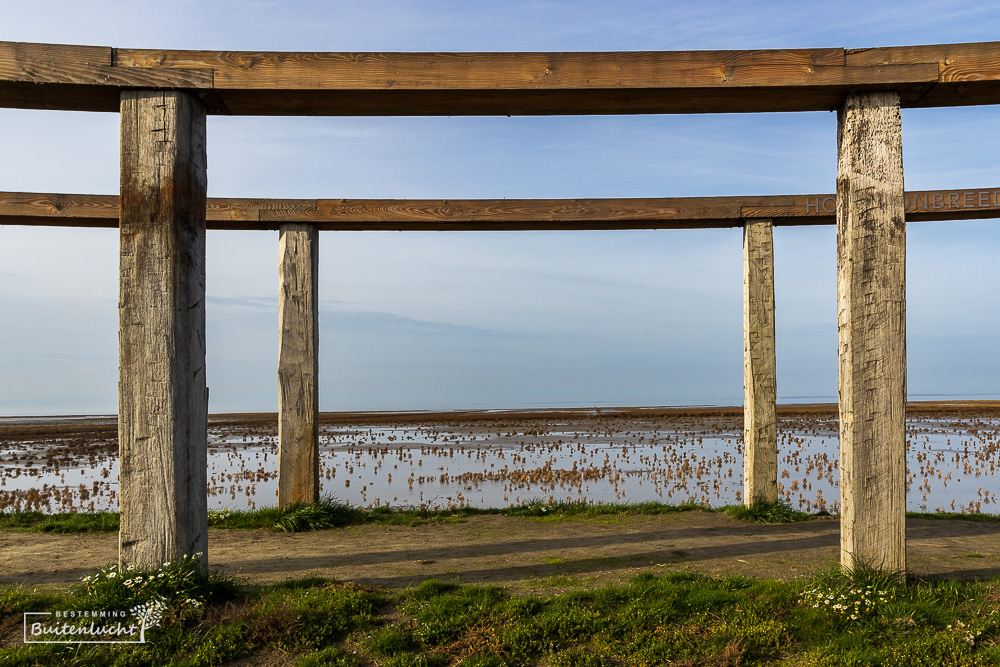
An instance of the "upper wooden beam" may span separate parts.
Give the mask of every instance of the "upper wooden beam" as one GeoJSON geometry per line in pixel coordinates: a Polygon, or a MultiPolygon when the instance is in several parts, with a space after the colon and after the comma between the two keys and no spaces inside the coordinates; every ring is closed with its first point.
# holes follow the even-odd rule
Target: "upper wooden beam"
{"type": "MultiPolygon", "coordinates": [[[[835,224],[836,198],[835,194],[725,197],[578,199],[425,200],[208,198],[207,229],[275,230],[283,223],[311,223],[321,230],[338,231],[463,231],[710,228],[740,227],[747,218],[769,218],[777,226],[835,224]]],[[[87,227],[118,227],[119,196],[0,192],[0,224],[87,227]]],[[[907,221],[1000,218],[1000,188],[906,192],[904,198],[907,221]]]]}
{"type": "Polygon", "coordinates": [[[323,53],[154,50],[0,42],[0,107],[116,111],[122,88],[177,88],[195,91],[211,113],[243,115],[512,115],[752,112],[827,110],[836,108],[849,93],[867,90],[898,91],[904,107],[1000,104],[1000,42],[849,50],[837,48],[735,51],[530,53],[323,53]]]}

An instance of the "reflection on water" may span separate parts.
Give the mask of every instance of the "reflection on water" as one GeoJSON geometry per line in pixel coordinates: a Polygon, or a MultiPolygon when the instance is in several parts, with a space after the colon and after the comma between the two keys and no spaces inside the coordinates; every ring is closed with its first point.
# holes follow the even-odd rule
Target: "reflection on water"
{"type": "MultiPolygon", "coordinates": [[[[606,502],[643,501],[681,502],[691,500],[715,506],[739,502],[742,488],[742,418],[737,416],[607,416],[598,413],[558,421],[526,418],[435,423],[379,423],[325,426],[321,430],[321,480],[323,493],[358,506],[493,507],[518,504],[533,500],[606,502]]],[[[8,439],[0,442],[0,509],[55,511],[117,509],[117,446],[113,432],[87,436],[8,439]]],[[[996,512],[995,478],[1000,420],[992,417],[935,418],[908,419],[908,510],[926,511],[996,512]]],[[[209,509],[265,507],[276,503],[278,459],[275,426],[251,424],[209,428],[209,509]]],[[[791,506],[807,511],[839,511],[837,420],[820,416],[798,416],[779,419],[779,489],[791,506]]]]}

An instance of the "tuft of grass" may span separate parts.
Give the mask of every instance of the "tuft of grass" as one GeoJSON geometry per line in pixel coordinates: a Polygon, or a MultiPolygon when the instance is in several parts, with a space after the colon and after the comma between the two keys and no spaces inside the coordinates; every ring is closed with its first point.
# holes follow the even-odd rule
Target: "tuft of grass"
{"type": "Polygon", "coordinates": [[[881,571],[868,565],[858,564],[849,569],[834,568],[821,573],[814,579],[814,584],[802,593],[802,603],[828,615],[837,627],[843,628],[848,626],[875,622],[891,608],[903,580],[899,573],[881,571]]]}
{"type": "Polygon", "coordinates": [[[769,501],[757,499],[750,505],[729,505],[719,509],[737,520],[765,524],[786,524],[805,521],[811,518],[810,514],[792,509],[786,502],[781,500],[769,501]]]}
{"type": "Polygon", "coordinates": [[[243,530],[270,528],[283,516],[284,511],[277,507],[267,507],[253,510],[225,509],[208,511],[208,526],[212,528],[243,530]]]}
{"type": "Polygon", "coordinates": [[[298,532],[328,529],[358,523],[362,515],[361,511],[337,500],[330,495],[317,502],[305,505],[294,505],[284,509],[274,524],[274,528],[287,532],[298,532]]]}
{"type": "Polygon", "coordinates": [[[285,645],[296,648],[309,647],[316,649],[341,641],[357,629],[368,632],[377,625],[376,606],[385,601],[381,594],[347,584],[334,583],[315,588],[304,588],[287,591],[276,600],[269,600],[278,608],[289,607],[297,620],[295,630],[285,641],[285,645]]]}
{"type": "Polygon", "coordinates": [[[75,591],[75,597],[80,601],[96,608],[111,609],[125,609],[136,604],[159,600],[168,604],[174,613],[185,614],[198,611],[208,602],[219,603],[239,597],[239,586],[235,578],[220,574],[204,575],[198,557],[180,557],[159,567],[133,568],[123,568],[116,564],[107,565],[93,575],[85,577],[75,591]]]}
{"type": "Polygon", "coordinates": [[[389,657],[398,655],[407,652],[411,652],[419,647],[411,631],[401,628],[389,626],[371,634],[365,642],[369,650],[376,655],[389,657]]]}
{"type": "Polygon", "coordinates": [[[350,654],[335,646],[331,646],[319,650],[309,655],[300,658],[296,663],[296,667],[362,667],[367,664],[355,655],[350,654]]]}

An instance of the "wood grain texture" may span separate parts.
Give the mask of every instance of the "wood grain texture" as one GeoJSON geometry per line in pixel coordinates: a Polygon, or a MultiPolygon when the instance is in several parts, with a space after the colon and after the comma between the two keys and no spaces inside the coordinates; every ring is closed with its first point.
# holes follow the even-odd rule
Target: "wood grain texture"
{"type": "Polygon", "coordinates": [[[859,562],[889,571],[905,570],[905,496],[906,492],[905,427],[906,373],[905,316],[905,237],[901,124],[896,93],[864,93],[848,97],[838,116],[838,305],[841,525],[841,563],[848,568],[859,562]]]}
{"type": "Polygon", "coordinates": [[[423,84],[470,86],[486,72],[495,77],[497,87],[523,84],[526,79],[536,84],[587,79],[594,85],[616,85],[623,80],[657,81],[672,74],[661,71],[667,67],[682,71],[710,67],[780,66],[789,68],[845,65],[845,51],[841,48],[750,50],[557,52],[285,52],[116,49],[116,62],[129,67],[229,70],[232,76],[250,76],[282,70],[293,79],[313,78],[328,81],[333,85],[380,86],[387,82],[403,87],[423,84]]]}
{"type": "Polygon", "coordinates": [[[119,197],[115,195],[98,195],[74,194],[0,192],[0,224],[16,224],[64,226],[117,227],[119,220],[119,197]]]}
{"type": "MultiPolygon", "coordinates": [[[[319,200],[311,221],[326,229],[371,229],[394,230],[417,229],[488,229],[509,230],[595,228],[652,228],[667,227],[686,222],[710,224],[714,221],[723,221],[722,226],[738,225],[739,203],[731,198],[665,198],[658,199],[508,200],[319,200]]],[[[293,212],[295,216],[311,214],[305,212],[293,212]]]]}
{"type": "Polygon", "coordinates": [[[846,52],[841,48],[737,51],[502,53],[371,53],[176,51],[0,42],[0,105],[15,107],[113,111],[113,97],[105,92],[138,87],[176,88],[197,91],[210,113],[266,115],[445,115],[687,113],[829,110],[837,107],[847,93],[868,90],[896,90],[904,105],[992,103],[1000,86],[999,48],[997,43],[875,49],[846,52]]]}
{"type": "MultiPolygon", "coordinates": [[[[1000,218],[1000,188],[972,188],[970,189],[910,191],[903,193],[906,222],[1000,218]]],[[[741,214],[745,217],[769,217],[776,225],[836,224],[836,195],[831,194],[804,195],[761,197],[751,205],[744,204],[741,208],[741,214]]]]}
{"type": "Polygon", "coordinates": [[[772,229],[771,221],[766,219],[746,220],[743,239],[744,315],[744,504],[749,505],[757,500],[772,501],[778,500],[777,477],[776,386],[774,275],[772,229]]]}
{"type": "MultiPolygon", "coordinates": [[[[299,199],[210,198],[207,202],[207,229],[277,230],[284,223],[307,222],[322,230],[452,230],[643,229],[741,227],[744,219],[771,218],[773,226],[835,224],[836,194],[811,195],[618,199],[445,200],[299,199]]],[[[0,192],[0,224],[100,227],[118,227],[118,197],[114,195],[89,195],[0,192]]],[[[907,221],[941,221],[1000,217],[1000,188],[904,192],[907,221]]]]}
{"type": "Polygon", "coordinates": [[[975,43],[860,49],[847,52],[846,60],[848,65],[875,67],[888,65],[892,66],[908,64],[935,63],[939,67],[938,83],[923,93],[916,104],[921,107],[937,107],[960,106],[967,104],[970,99],[975,98],[979,104],[1000,104],[1000,50],[996,42],[975,43]]]}
{"type": "Polygon", "coordinates": [[[286,212],[303,211],[314,211],[316,207],[316,199],[284,199],[220,198],[209,198],[208,203],[207,218],[209,229],[225,229],[228,223],[233,223],[233,228],[248,228],[241,223],[258,223],[261,219],[261,211],[282,211],[286,212]]]}
{"type": "Polygon", "coordinates": [[[289,223],[281,226],[279,234],[279,357],[278,369],[279,405],[278,437],[279,455],[278,504],[283,507],[298,503],[311,503],[319,500],[318,404],[318,348],[319,336],[318,313],[318,232],[314,226],[300,223],[289,223]]]}
{"type": "Polygon", "coordinates": [[[9,42],[0,42],[0,80],[39,84],[97,85],[113,89],[125,87],[203,88],[208,89],[213,88],[213,75],[211,70],[159,69],[143,69],[120,67],[114,61],[114,49],[107,47],[77,46],[9,42]]]}
{"type": "Polygon", "coordinates": [[[190,94],[172,91],[126,91],[121,99],[121,196],[119,334],[120,562],[122,566],[157,566],[178,556],[200,554],[201,564],[207,565],[207,393],[205,371],[205,292],[206,126],[204,109],[190,94]]]}
{"type": "Polygon", "coordinates": [[[968,43],[931,45],[919,45],[850,49],[845,51],[845,62],[846,66],[869,67],[879,67],[889,65],[905,65],[934,63],[949,67],[961,62],[983,64],[995,63],[999,54],[997,42],[968,43]]]}

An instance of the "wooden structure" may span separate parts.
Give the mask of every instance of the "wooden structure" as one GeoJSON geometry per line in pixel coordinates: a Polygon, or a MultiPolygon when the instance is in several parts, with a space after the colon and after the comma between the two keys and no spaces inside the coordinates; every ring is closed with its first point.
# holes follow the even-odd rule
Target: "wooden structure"
{"type": "Polygon", "coordinates": [[[122,118],[122,197],[0,193],[0,223],[121,226],[120,390],[122,563],[146,566],[175,555],[205,552],[204,228],[279,228],[282,236],[280,361],[283,503],[315,498],[315,440],[317,230],[330,229],[604,229],[745,226],[747,500],[771,496],[774,383],[772,260],[769,239],[772,225],[837,223],[842,484],[842,563],[862,560],[892,571],[905,568],[904,494],[905,304],[905,219],[995,217],[1000,209],[1000,190],[903,193],[899,118],[900,108],[1000,104],[1000,42],[863,49],[566,53],[297,53],[146,50],[0,42],[0,107],[119,112],[122,118]],[[838,194],[788,197],[598,200],[403,201],[206,199],[204,115],[501,115],[762,112],[838,110],[838,194]]]}
{"type": "Polygon", "coordinates": [[[318,391],[318,340],[319,334],[318,309],[318,231],[314,226],[303,223],[285,223],[280,226],[279,247],[279,359],[278,363],[279,409],[278,431],[279,461],[278,502],[283,507],[297,503],[306,504],[320,500],[319,476],[318,391]]]}
{"type": "Polygon", "coordinates": [[[841,536],[842,560],[847,566],[859,561],[895,572],[905,570],[905,511],[906,469],[904,416],[906,399],[905,304],[905,232],[901,124],[898,94],[892,91],[849,95],[838,115],[838,317],[841,474],[841,536]]]}
{"type": "Polygon", "coordinates": [[[772,221],[768,219],[747,219],[743,232],[744,320],[744,496],[747,505],[759,500],[769,502],[778,501],[777,474],[777,456],[775,319],[772,230],[772,221]]]}
{"type": "Polygon", "coordinates": [[[121,161],[119,321],[119,410],[120,486],[120,562],[124,566],[164,563],[179,555],[199,554],[207,564],[207,393],[205,369],[205,216],[206,178],[205,114],[203,108],[187,94],[173,91],[129,90],[121,94],[121,161]]]}
{"type": "MultiPolygon", "coordinates": [[[[830,194],[764,196],[590,199],[416,200],[364,199],[289,199],[207,198],[206,227],[210,230],[277,230],[286,223],[306,223],[320,231],[475,231],[741,228],[747,219],[771,219],[773,226],[832,225],[836,223],[836,194],[830,194]]],[[[119,227],[119,196],[112,195],[0,192],[0,224],[108,228],[119,227]]],[[[1000,218],[1000,187],[971,189],[904,192],[905,213],[907,222],[1000,218]]]]}

